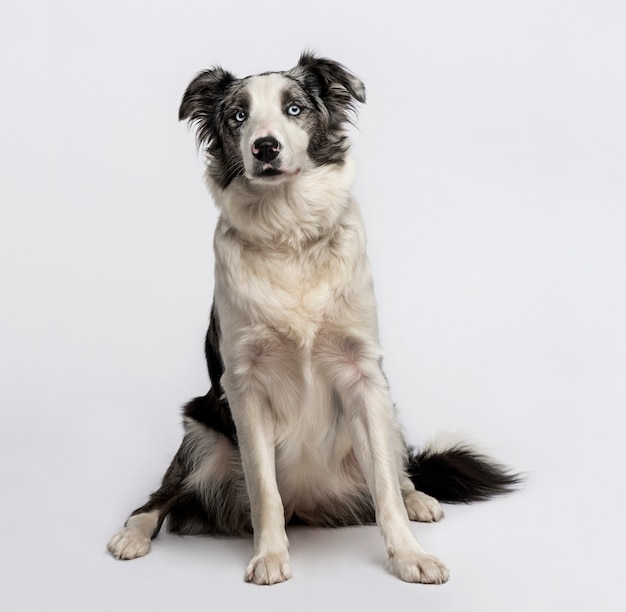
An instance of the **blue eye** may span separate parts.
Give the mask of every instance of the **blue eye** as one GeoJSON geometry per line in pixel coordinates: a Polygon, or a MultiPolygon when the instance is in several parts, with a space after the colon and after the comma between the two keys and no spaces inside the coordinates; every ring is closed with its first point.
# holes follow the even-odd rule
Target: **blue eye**
{"type": "Polygon", "coordinates": [[[245,121],[246,117],[246,113],[243,111],[238,111],[235,115],[235,119],[237,122],[241,122],[245,121]]]}
{"type": "Polygon", "coordinates": [[[291,104],[287,109],[287,113],[292,116],[296,116],[300,114],[301,112],[301,108],[299,105],[295,104],[291,104]]]}

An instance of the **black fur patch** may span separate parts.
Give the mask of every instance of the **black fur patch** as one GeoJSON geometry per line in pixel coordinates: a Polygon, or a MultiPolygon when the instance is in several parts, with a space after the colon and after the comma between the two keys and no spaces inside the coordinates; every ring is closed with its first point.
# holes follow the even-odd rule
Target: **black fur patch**
{"type": "Polygon", "coordinates": [[[252,535],[252,525],[249,504],[245,492],[239,489],[245,487],[243,480],[239,483],[225,482],[216,485],[213,489],[213,496],[211,500],[203,500],[194,492],[188,492],[179,498],[168,515],[168,531],[182,535],[193,535],[197,534],[210,535],[247,536],[252,535]]]}
{"type": "Polygon", "coordinates": [[[416,489],[434,497],[442,502],[453,503],[466,503],[485,500],[497,495],[513,491],[523,480],[520,475],[511,473],[505,468],[487,457],[461,445],[457,445],[450,449],[439,452],[426,451],[418,453],[409,452],[408,473],[416,489]]]}
{"type": "MultiPolygon", "coordinates": [[[[189,85],[183,97],[179,111],[179,120],[188,120],[196,129],[196,139],[199,147],[204,146],[211,173],[217,182],[225,187],[237,176],[243,173],[243,163],[233,163],[233,151],[224,151],[226,122],[227,99],[234,97],[241,81],[235,78],[233,74],[219,67],[200,72],[189,85]]],[[[234,159],[239,159],[241,155],[237,151],[234,159]]]]}
{"type": "Polygon", "coordinates": [[[355,113],[355,101],[365,103],[365,88],[362,82],[338,62],[323,58],[318,58],[309,53],[303,53],[296,67],[284,74],[297,82],[306,93],[316,109],[316,127],[310,131],[309,155],[314,162],[319,165],[342,163],[349,148],[349,142],[345,132],[345,125],[350,122],[350,112],[355,113]]]}
{"type": "Polygon", "coordinates": [[[198,397],[189,402],[183,409],[184,415],[224,435],[236,446],[238,441],[234,421],[220,381],[224,371],[224,367],[219,350],[219,323],[215,306],[212,307],[210,321],[205,341],[205,353],[211,384],[209,392],[204,396],[198,397]]]}
{"type": "Polygon", "coordinates": [[[132,512],[129,518],[139,514],[158,511],[158,519],[157,524],[152,534],[152,538],[156,537],[160,530],[164,521],[168,514],[176,504],[180,498],[184,479],[189,473],[189,469],[186,461],[186,452],[182,444],[174,457],[163,478],[162,483],[159,489],[150,495],[149,501],[146,504],[132,512]]]}

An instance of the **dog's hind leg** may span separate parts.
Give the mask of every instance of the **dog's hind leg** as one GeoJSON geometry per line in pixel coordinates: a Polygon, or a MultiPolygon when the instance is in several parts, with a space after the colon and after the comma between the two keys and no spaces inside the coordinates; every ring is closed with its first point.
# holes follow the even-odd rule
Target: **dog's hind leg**
{"type": "Polygon", "coordinates": [[[400,484],[405,507],[410,520],[422,522],[436,522],[443,518],[444,514],[440,504],[437,499],[420,491],[417,491],[413,483],[408,476],[402,474],[400,478],[400,484]]]}
{"type": "Polygon", "coordinates": [[[181,446],[165,474],[160,488],[150,496],[150,500],[143,506],[133,511],[122,529],[112,537],[107,546],[107,550],[115,557],[119,559],[132,559],[146,555],[150,551],[151,541],[158,533],[167,515],[174,506],[181,495],[182,484],[185,473],[183,459],[183,446],[181,446]]]}

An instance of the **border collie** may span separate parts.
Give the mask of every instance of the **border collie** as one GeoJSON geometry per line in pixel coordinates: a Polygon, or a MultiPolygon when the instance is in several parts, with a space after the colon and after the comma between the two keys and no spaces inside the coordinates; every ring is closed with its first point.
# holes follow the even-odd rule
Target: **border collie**
{"type": "Polygon", "coordinates": [[[198,145],[206,150],[208,185],[221,214],[215,232],[215,291],[205,349],[212,389],[184,406],[184,438],[157,491],[128,520],[107,546],[118,559],[132,559],[147,554],[166,517],[170,531],[180,534],[254,534],[254,554],[245,572],[245,580],[259,584],[275,584],[291,578],[286,525],[293,522],[325,527],[377,523],[384,537],[390,572],[407,582],[444,583],[450,574],[444,564],[419,546],[408,521],[438,521],[443,515],[439,502],[477,501],[513,489],[519,478],[464,444],[415,452],[405,444],[381,365],[382,353],[378,338],[376,306],[361,214],[351,194],[354,172],[346,131],[356,102],[365,103],[364,84],[339,63],[304,52],[295,68],[240,79],[219,67],[199,73],[184,93],[178,117],[196,126],[198,145]]]}

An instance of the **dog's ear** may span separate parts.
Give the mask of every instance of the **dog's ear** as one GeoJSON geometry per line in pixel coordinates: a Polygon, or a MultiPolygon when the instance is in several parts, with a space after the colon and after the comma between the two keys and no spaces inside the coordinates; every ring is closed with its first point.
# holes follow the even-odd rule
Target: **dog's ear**
{"type": "Polygon", "coordinates": [[[328,103],[349,106],[353,106],[353,100],[363,103],[366,101],[365,88],[363,82],[354,75],[340,63],[324,58],[319,58],[308,52],[304,52],[300,57],[297,67],[303,74],[308,86],[317,90],[321,99],[328,103]]]}
{"type": "Polygon", "coordinates": [[[200,72],[191,82],[185,92],[179,110],[179,120],[188,120],[197,127],[197,139],[199,145],[203,143],[208,144],[217,132],[219,110],[229,88],[236,78],[233,74],[219,67],[200,72]]]}

